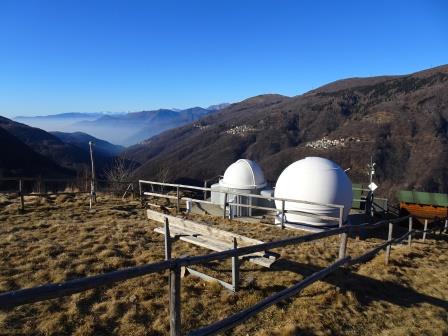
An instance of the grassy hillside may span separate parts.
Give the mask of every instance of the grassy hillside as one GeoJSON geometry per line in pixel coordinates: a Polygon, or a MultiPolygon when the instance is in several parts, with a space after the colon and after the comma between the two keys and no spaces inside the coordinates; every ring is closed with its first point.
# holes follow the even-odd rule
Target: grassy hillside
{"type": "MultiPolygon", "coordinates": [[[[411,250],[406,244],[394,246],[389,266],[385,267],[383,254],[360,266],[341,270],[307,288],[300,295],[271,307],[225,335],[284,336],[311,335],[446,335],[448,331],[448,258],[447,254],[448,242],[445,236],[430,236],[425,243],[415,239],[411,250]]],[[[88,198],[75,198],[65,195],[45,199],[26,197],[26,213],[19,216],[17,199],[0,195],[0,256],[2,263],[0,270],[0,292],[103,273],[126,267],[164,260],[163,236],[152,231],[158,224],[147,220],[138,202],[123,202],[100,194],[94,211],[89,211],[88,198]]],[[[0,312],[1,335],[167,335],[169,326],[168,309],[168,287],[166,274],[154,274],[123,282],[115,286],[91,290],[64,298],[28,305],[0,312]]],[[[338,254],[339,238],[335,236],[315,242],[276,250],[282,257],[271,270],[246,262],[241,267],[242,290],[234,294],[213,283],[207,283],[190,276],[182,279],[182,325],[184,332],[209,324],[249,306],[270,295],[296,283],[308,275],[335,261],[338,254]]],[[[299,233],[265,225],[246,223],[242,225],[237,222],[195,215],[190,217],[197,221],[205,221],[223,229],[266,241],[299,233]]],[[[387,231],[383,230],[360,239],[350,238],[348,242],[348,254],[354,257],[361,254],[384,240],[387,231]]],[[[210,264],[208,269],[196,268],[230,282],[231,268],[228,262],[210,264]]],[[[204,254],[209,251],[178,240],[174,245],[173,256],[204,254]]],[[[393,233],[398,237],[401,233],[397,230],[393,233]]]]}

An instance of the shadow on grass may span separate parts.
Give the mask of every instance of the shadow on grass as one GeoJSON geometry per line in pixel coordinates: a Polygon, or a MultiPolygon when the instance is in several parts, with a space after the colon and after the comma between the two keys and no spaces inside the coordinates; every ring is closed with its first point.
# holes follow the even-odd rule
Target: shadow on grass
{"type": "MultiPolygon", "coordinates": [[[[367,305],[374,301],[386,301],[404,307],[409,307],[417,304],[426,303],[448,310],[448,302],[442,299],[420,293],[411,288],[391,281],[383,280],[378,280],[362,275],[354,273],[349,269],[340,269],[321,280],[341,289],[343,291],[351,291],[362,305],[367,305]]],[[[281,259],[276,262],[271,269],[267,270],[268,272],[273,271],[289,271],[307,277],[314,273],[323,269],[322,267],[281,259]]],[[[279,290],[278,286],[274,286],[268,290],[274,292],[279,290]]]]}

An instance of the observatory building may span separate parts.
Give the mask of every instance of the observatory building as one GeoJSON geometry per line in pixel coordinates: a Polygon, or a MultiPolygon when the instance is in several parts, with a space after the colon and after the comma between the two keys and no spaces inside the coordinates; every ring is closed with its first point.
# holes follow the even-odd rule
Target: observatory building
{"type": "MultiPolygon", "coordinates": [[[[239,159],[228,167],[225,172],[222,179],[220,179],[218,183],[211,185],[211,202],[218,205],[223,206],[224,202],[225,193],[228,193],[227,200],[230,203],[247,204],[257,205],[258,199],[245,196],[234,195],[237,194],[259,194],[263,191],[269,193],[269,190],[264,190],[267,184],[264,174],[260,166],[255,161],[244,159],[239,159]]],[[[234,206],[232,208],[234,216],[252,216],[252,208],[234,206]]]]}
{"type": "MultiPolygon", "coordinates": [[[[327,159],[316,157],[309,157],[294,162],[285,169],[278,178],[275,189],[275,197],[279,198],[299,200],[318,203],[323,205],[289,202],[285,202],[285,210],[293,210],[310,213],[314,215],[324,216],[339,217],[339,208],[328,206],[328,204],[344,205],[343,217],[343,221],[346,222],[352,203],[352,184],[345,171],[335,163],[327,159]]],[[[324,220],[315,217],[311,217],[300,214],[286,213],[284,220],[285,223],[310,231],[319,231],[322,229],[337,225],[337,223],[324,220]]],[[[278,200],[275,201],[277,210],[281,211],[282,207],[282,202],[278,200]]],[[[275,220],[278,224],[281,220],[280,213],[275,220]]]]}

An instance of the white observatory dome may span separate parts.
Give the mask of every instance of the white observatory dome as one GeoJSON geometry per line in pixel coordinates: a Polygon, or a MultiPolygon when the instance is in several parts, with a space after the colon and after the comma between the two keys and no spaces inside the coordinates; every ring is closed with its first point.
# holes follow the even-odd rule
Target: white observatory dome
{"type": "MultiPolygon", "coordinates": [[[[343,169],[330,160],[318,157],[307,157],[307,158],[294,162],[285,169],[278,178],[275,190],[275,198],[293,199],[324,204],[335,204],[344,206],[343,220],[346,220],[352,204],[352,185],[350,180],[343,169]]],[[[285,210],[293,210],[302,211],[324,216],[339,217],[339,209],[331,207],[319,205],[305,204],[290,202],[285,202],[285,210]]],[[[301,223],[310,224],[316,226],[327,226],[329,222],[321,219],[295,214],[286,214],[286,222],[293,223],[301,223]]],[[[276,209],[281,210],[282,206],[281,201],[276,201],[276,209]]]]}
{"type": "Polygon", "coordinates": [[[245,159],[239,159],[239,160],[230,165],[225,171],[223,179],[220,180],[219,184],[225,187],[239,189],[256,189],[264,187],[266,185],[266,181],[262,170],[260,166],[254,161],[249,160],[245,159]]]}

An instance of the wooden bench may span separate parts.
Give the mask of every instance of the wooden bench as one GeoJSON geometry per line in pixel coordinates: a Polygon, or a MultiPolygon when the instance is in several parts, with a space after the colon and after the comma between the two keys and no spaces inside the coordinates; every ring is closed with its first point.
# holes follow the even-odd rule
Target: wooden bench
{"type": "MultiPolygon", "coordinates": [[[[218,252],[228,250],[233,248],[233,240],[235,237],[239,248],[240,247],[264,243],[258,240],[212,227],[211,225],[197,223],[192,221],[168,215],[152,210],[147,210],[147,216],[149,220],[164,223],[165,218],[168,218],[169,224],[170,236],[192,244],[218,252]]],[[[268,268],[278,259],[279,254],[267,251],[265,252],[259,252],[242,256],[239,258],[248,260],[251,262],[268,268]]],[[[166,232],[162,226],[153,230],[158,233],[163,234],[166,232]]]]}

